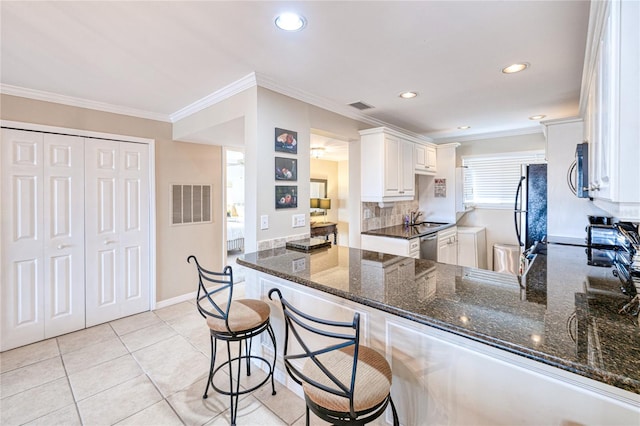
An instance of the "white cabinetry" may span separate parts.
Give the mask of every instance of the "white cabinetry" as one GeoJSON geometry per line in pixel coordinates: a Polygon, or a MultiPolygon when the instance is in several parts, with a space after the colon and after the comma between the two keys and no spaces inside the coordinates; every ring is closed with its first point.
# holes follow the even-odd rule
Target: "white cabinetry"
{"type": "Polygon", "coordinates": [[[590,164],[589,188],[595,204],[620,218],[634,220],[640,219],[640,190],[637,184],[640,180],[640,142],[640,128],[637,121],[640,116],[640,31],[640,3],[631,1],[592,2],[592,15],[596,16],[589,41],[586,72],[588,85],[584,89],[583,113],[585,122],[584,135],[589,144],[590,164]]]}
{"type": "Polygon", "coordinates": [[[398,133],[385,128],[378,128],[361,131],[361,193],[361,201],[374,202],[399,201],[413,200],[415,195],[414,154],[414,144],[398,133]]]}
{"type": "Polygon", "coordinates": [[[361,234],[361,249],[366,250],[408,257],[419,258],[420,242],[419,238],[408,239],[387,237],[361,234]]]}
{"type": "Polygon", "coordinates": [[[458,265],[483,269],[487,269],[486,231],[484,227],[457,227],[458,251],[458,265]]]}
{"type": "Polygon", "coordinates": [[[417,142],[414,146],[415,172],[417,174],[432,175],[436,173],[437,169],[437,160],[436,147],[431,145],[425,145],[417,142]]]}
{"type": "Polygon", "coordinates": [[[437,240],[438,248],[437,261],[441,263],[446,263],[456,265],[458,261],[458,256],[457,249],[458,245],[457,234],[457,228],[456,226],[438,232],[438,242],[437,240]]]}

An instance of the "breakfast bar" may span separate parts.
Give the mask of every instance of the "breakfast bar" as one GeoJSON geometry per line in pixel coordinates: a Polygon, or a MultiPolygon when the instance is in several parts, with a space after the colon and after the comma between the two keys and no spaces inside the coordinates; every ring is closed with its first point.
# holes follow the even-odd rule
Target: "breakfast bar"
{"type": "MultiPolygon", "coordinates": [[[[640,331],[637,317],[618,312],[626,300],[609,268],[598,268],[586,264],[584,248],[550,244],[544,254],[538,254],[526,276],[522,277],[357,249],[335,246],[311,252],[277,248],[244,255],[236,261],[247,269],[246,296],[267,299],[266,293],[275,286],[309,313],[338,320],[350,320],[355,312],[360,312],[365,343],[387,356],[393,371],[392,393],[402,424],[637,424],[640,417],[640,331]]],[[[275,302],[270,302],[280,361],[284,331],[280,308],[275,302]]],[[[279,360],[277,378],[295,391],[279,360]]],[[[266,351],[273,350],[267,340],[253,350],[266,351]]]]}

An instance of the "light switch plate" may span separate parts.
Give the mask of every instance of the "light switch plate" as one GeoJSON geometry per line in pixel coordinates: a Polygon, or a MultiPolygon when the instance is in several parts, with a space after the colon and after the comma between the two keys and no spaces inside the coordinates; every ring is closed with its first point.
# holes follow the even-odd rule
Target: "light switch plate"
{"type": "Polygon", "coordinates": [[[305,216],[305,214],[294,214],[296,215],[292,215],[292,227],[304,227],[306,223],[305,216]]]}
{"type": "Polygon", "coordinates": [[[268,219],[268,215],[261,215],[260,218],[260,226],[261,230],[265,230],[268,229],[269,225],[268,219]]]}

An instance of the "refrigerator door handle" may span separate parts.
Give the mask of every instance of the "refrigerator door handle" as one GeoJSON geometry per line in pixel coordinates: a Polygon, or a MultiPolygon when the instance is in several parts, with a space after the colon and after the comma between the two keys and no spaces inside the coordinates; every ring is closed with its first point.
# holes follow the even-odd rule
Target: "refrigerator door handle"
{"type": "Polygon", "coordinates": [[[517,188],[515,199],[514,210],[514,224],[517,238],[520,246],[524,246],[521,240],[520,224],[518,223],[518,219],[522,211],[521,206],[518,206],[518,203],[520,192],[522,189],[523,182],[526,178],[522,175],[517,188]]]}

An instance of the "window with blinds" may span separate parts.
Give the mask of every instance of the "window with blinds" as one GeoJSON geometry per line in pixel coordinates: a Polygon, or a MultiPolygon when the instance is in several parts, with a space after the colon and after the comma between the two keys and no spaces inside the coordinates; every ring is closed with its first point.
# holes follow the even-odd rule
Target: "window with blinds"
{"type": "Polygon", "coordinates": [[[544,163],[546,161],[544,151],[529,151],[523,152],[471,156],[462,156],[462,164],[464,168],[464,204],[468,206],[492,208],[513,208],[516,191],[521,175],[521,165],[528,164],[544,163]]]}
{"type": "Polygon", "coordinates": [[[172,224],[187,224],[211,222],[211,185],[183,185],[175,184],[171,186],[172,202],[172,224]]]}

